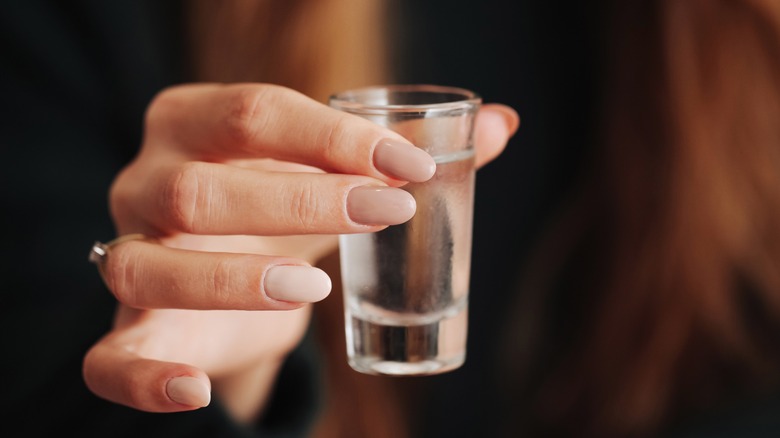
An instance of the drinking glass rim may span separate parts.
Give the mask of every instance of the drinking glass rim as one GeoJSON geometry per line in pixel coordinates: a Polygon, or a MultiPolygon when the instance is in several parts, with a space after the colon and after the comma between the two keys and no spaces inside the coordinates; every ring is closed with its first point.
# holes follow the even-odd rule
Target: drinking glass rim
{"type": "Polygon", "coordinates": [[[329,98],[330,106],[342,110],[361,113],[386,112],[412,112],[434,110],[444,110],[463,109],[479,105],[482,101],[481,96],[473,91],[462,87],[426,84],[392,84],[388,85],[369,86],[351,89],[332,94],[329,98]],[[461,99],[443,102],[436,102],[421,104],[371,104],[357,101],[357,96],[375,93],[382,90],[387,91],[410,92],[425,92],[461,96],[461,99]]]}

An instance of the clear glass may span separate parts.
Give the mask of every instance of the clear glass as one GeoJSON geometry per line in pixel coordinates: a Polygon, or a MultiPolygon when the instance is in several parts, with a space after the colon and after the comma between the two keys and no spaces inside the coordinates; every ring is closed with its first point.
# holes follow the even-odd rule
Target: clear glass
{"type": "Polygon", "coordinates": [[[351,90],[331,96],[329,106],[363,117],[397,132],[433,156],[437,164],[436,176],[424,183],[410,183],[403,187],[415,197],[418,211],[411,220],[376,233],[342,235],[339,240],[345,309],[345,329],[349,364],[355,370],[369,374],[394,375],[423,375],[440,373],[455,369],[464,363],[466,354],[468,298],[471,258],[474,189],[475,181],[473,137],[474,120],[482,99],[471,90],[433,85],[392,85],[351,90]]]}

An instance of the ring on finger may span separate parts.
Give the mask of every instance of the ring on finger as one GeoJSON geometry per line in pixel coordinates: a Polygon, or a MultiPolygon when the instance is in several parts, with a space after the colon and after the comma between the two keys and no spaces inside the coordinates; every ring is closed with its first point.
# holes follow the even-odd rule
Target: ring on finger
{"type": "Polygon", "coordinates": [[[120,236],[106,243],[96,241],[91,248],[88,259],[92,263],[96,264],[101,275],[105,279],[104,269],[107,263],[107,259],[113,247],[122,243],[135,240],[149,241],[156,240],[140,233],[133,233],[120,236]]]}

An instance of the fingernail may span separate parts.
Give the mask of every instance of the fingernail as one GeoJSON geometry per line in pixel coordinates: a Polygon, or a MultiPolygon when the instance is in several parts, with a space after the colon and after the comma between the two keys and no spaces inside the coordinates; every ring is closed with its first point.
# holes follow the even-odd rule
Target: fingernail
{"type": "Polygon", "coordinates": [[[278,265],[270,268],[265,274],[264,285],[266,295],[276,300],[292,302],[303,302],[310,303],[319,301],[327,297],[332,287],[331,278],[322,270],[314,267],[285,265],[278,265]]]}
{"type": "Polygon", "coordinates": [[[171,400],[184,405],[196,407],[206,407],[210,402],[210,391],[207,385],[198,378],[186,376],[172,378],[166,385],[166,393],[171,400]]]}
{"type": "Polygon", "coordinates": [[[436,169],[436,165],[432,157],[423,150],[404,142],[393,139],[383,139],[376,146],[373,157],[375,167],[384,174],[393,178],[404,181],[417,182],[424,182],[431,178],[434,174],[436,169]]]}
{"type": "Polygon", "coordinates": [[[349,193],[347,199],[347,212],[351,219],[358,223],[369,225],[396,225],[407,221],[412,218],[416,210],[416,203],[412,195],[402,189],[389,187],[362,186],[353,188],[349,193]]]}

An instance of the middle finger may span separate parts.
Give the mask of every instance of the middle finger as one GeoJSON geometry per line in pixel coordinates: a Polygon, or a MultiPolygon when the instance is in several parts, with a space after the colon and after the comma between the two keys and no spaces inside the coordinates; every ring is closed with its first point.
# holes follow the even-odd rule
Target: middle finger
{"type": "Polygon", "coordinates": [[[377,231],[387,226],[406,222],[415,214],[416,204],[412,195],[402,189],[385,186],[372,178],[350,175],[297,172],[272,172],[242,168],[223,164],[199,162],[190,162],[184,164],[160,169],[157,177],[150,180],[150,190],[144,190],[136,201],[141,216],[160,230],[185,232],[195,234],[243,234],[260,235],[333,234],[377,231]],[[157,198],[150,201],[142,193],[157,193],[157,198]]]}

